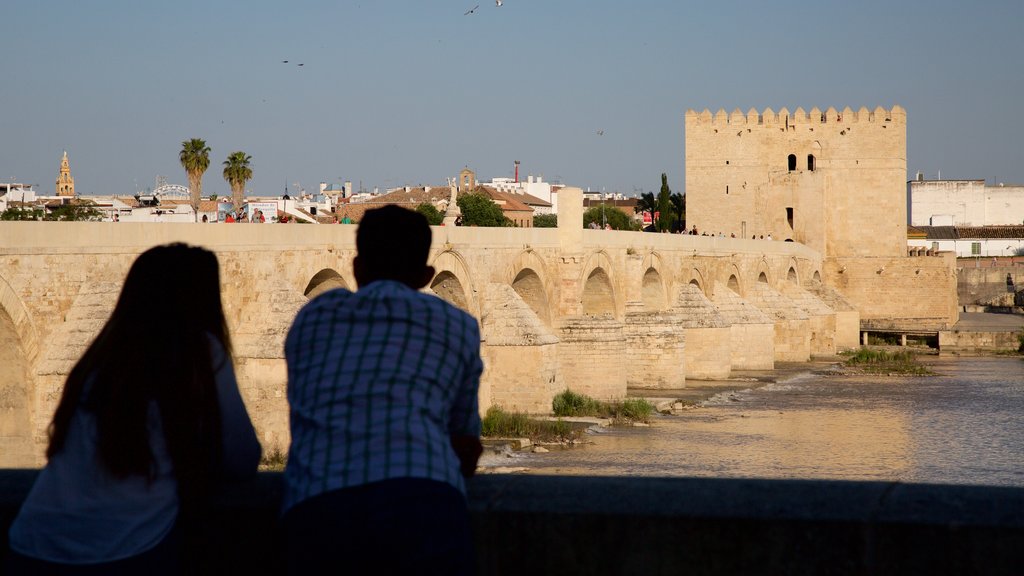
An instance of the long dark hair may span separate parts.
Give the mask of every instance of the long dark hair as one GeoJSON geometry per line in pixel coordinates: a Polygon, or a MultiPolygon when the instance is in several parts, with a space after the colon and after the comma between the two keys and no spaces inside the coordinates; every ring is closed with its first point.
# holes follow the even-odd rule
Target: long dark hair
{"type": "Polygon", "coordinates": [[[140,475],[152,480],[156,470],[148,432],[148,413],[153,402],[159,410],[162,427],[183,502],[192,501],[204,493],[222,458],[221,427],[214,376],[218,366],[213,366],[209,339],[213,338],[224,345],[226,362],[231,362],[231,348],[221,301],[218,260],[212,251],[177,243],[151,248],[138,257],[127,274],[118,302],[108,322],[70,373],[50,428],[50,441],[46,456],[51,458],[63,449],[73,415],[81,408],[96,415],[99,460],[116,477],[140,475]]]}

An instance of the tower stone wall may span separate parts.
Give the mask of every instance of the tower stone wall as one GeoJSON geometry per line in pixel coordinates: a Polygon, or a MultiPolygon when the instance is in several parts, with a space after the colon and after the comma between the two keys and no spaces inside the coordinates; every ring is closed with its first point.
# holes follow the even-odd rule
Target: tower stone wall
{"type": "Polygon", "coordinates": [[[804,243],[827,257],[872,256],[898,256],[906,253],[906,113],[900,106],[889,109],[829,110],[764,110],[703,112],[687,111],[685,119],[685,161],[688,224],[695,225],[700,232],[732,234],[749,239],[755,236],[804,243]]]}

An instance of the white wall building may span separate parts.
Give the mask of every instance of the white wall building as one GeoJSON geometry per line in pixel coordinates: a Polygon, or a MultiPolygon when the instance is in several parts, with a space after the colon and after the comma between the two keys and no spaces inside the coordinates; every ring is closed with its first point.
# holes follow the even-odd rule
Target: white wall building
{"type": "Polygon", "coordinates": [[[913,226],[963,226],[976,227],[1000,225],[1024,225],[1024,185],[1003,185],[987,186],[985,180],[924,180],[919,174],[918,179],[908,182],[908,223],[913,226]]]}
{"type": "Polygon", "coordinates": [[[550,209],[545,208],[541,209],[535,208],[535,213],[539,214],[550,213],[557,213],[557,192],[562,186],[543,181],[542,176],[535,176],[529,175],[525,181],[517,181],[511,178],[494,178],[489,182],[481,182],[481,184],[492,188],[500,192],[529,195],[551,204],[550,209]]]}

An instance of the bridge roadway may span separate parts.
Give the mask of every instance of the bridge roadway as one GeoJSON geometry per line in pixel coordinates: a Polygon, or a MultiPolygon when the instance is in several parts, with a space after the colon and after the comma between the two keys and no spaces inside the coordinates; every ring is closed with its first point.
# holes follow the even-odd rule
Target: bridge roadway
{"type": "MultiPolygon", "coordinates": [[[[687,378],[723,378],[734,368],[770,369],[775,360],[800,361],[857,343],[858,312],[821,281],[822,256],[796,243],[643,233],[598,231],[563,225],[556,229],[436,227],[430,258],[438,273],[429,290],[474,314],[481,321],[486,369],[481,389],[481,409],[494,404],[529,412],[548,412],[552,396],[568,387],[603,398],[623,397],[627,387],[681,388],[687,378]]],[[[355,252],[355,226],[4,222],[0,230],[0,466],[39,465],[47,426],[67,373],[110,314],[128,267],[139,253],[156,244],[179,241],[212,248],[220,257],[224,302],[233,339],[240,385],[266,451],[287,447],[287,408],[284,397],[283,338],[296,312],[310,298],[331,287],[355,288],[350,266],[355,252]]],[[[189,303],[169,301],[154,293],[151,321],[158,322],[189,303]]],[[[582,204],[571,206],[572,189],[563,193],[560,222],[581,222],[582,204]]]]}

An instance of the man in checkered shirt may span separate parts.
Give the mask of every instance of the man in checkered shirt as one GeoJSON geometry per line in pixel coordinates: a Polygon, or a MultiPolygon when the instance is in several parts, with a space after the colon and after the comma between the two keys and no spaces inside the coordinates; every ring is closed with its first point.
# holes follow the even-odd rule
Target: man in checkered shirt
{"type": "Polygon", "coordinates": [[[479,326],[474,318],[437,297],[418,292],[433,279],[434,269],[426,265],[432,234],[423,215],[394,205],[366,212],[357,232],[357,255],[352,264],[359,291],[336,289],[317,297],[299,312],[286,339],[291,442],[285,476],[284,516],[290,573],[309,574],[362,566],[377,574],[473,574],[475,562],[466,506],[464,477],[472,476],[481,451],[478,389],[481,370],[479,326]]]}

